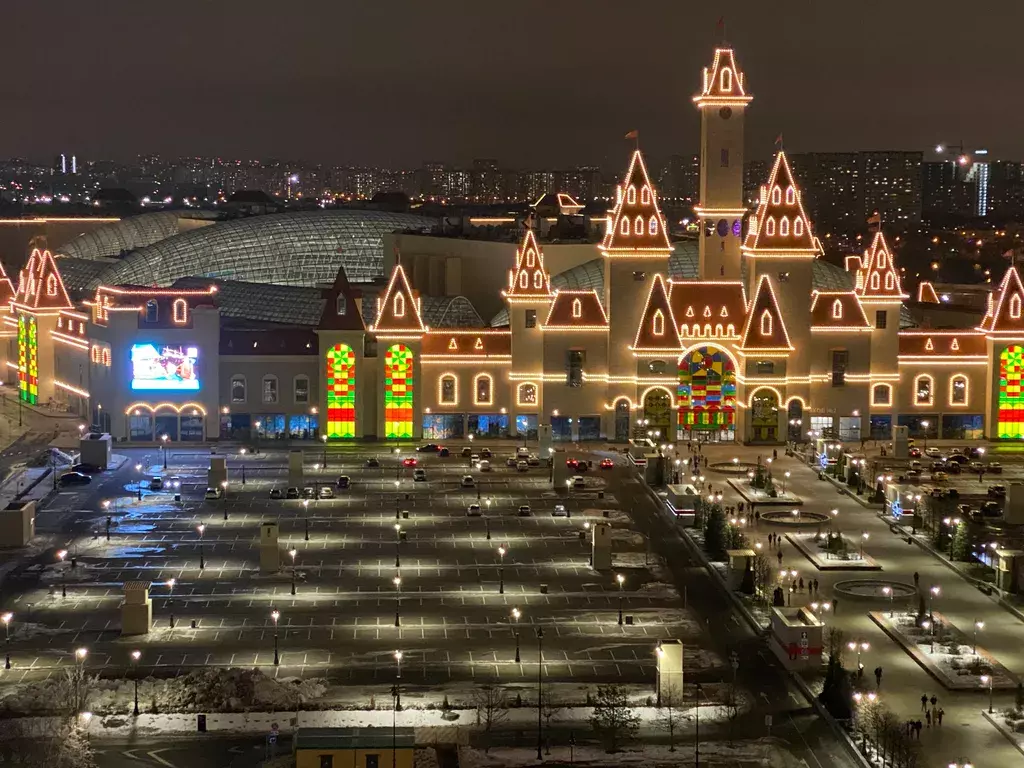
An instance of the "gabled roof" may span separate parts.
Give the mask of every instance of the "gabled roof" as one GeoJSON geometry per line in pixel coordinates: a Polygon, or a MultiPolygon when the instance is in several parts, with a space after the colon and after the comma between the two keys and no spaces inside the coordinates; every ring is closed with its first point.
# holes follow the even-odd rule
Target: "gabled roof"
{"type": "Polygon", "coordinates": [[[668,256],[671,250],[666,223],[657,203],[657,194],[651,183],[641,152],[637,149],[633,153],[629,168],[622,184],[618,187],[616,204],[608,219],[607,229],[601,248],[607,256],[668,256]]]}
{"type": "Polygon", "coordinates": [[[940,301],[932,283],[928,281],[923,281],[918,285],[917,300],[920,303],[933,303],[938,304],[940,301]]]}
{"type": "Polygon", "coordinates": [[[814,258],[822,252],[821,245],[813,234],[810,221],[802,205],[801,194],[794,180],[785,152],[780,150],[777,154],[767,185],[761,187],[759,204],[756,214],[751,217],[748,231],[742,250],[750,256],[762,256],[783,255],[787,257],[799,257],[814,258]]]}
{"type": "Polygon", "coordinates": [[[782,351],[794,349],[790,341],[770,280],[767,275],[762,275],[759,281],[748,310],[746,323],[742,336],[741,349],[747,350],[782,351]]]}
{"type": "Polygon", "coordinates": [[[671,306],[682,338],[736,337],[745,325],[747,301],[743,284],[738,281],[671,280],[669,285],[671,306]]]}
{"type": "Polygon", "coordinates": [[[702,92],[692,98],[698,106],[711,105],[719,106],[747,104],[753,99],[746,91],[745,77],[736,63],[734,52],[731,48],[716,48],[711,68],[703,68],[702,92]]]}
{"type": "Polygon", "coordinates": [[[365,330],[359,307],[360,303],[358,295],[354,292],[347,279],[344,267],[340,267],[332,287],[325,292],[325,300],[323,310],[317,328],[321,330],[360,331],[365,330]],[[339,296],[344,296],[344,313],[340,315],[339,296]]]}
{"type": "Polygon", "coordinates": [[[1010,266],[1004,275],[997,293],[990,301],[988,309],[979,328],[990,333],[1020,335],[1024,335],[1024,312],[1022,312],[1022,303],[1024,303],[1024,287],[1015,266],[1010,266]]]}
{"type": "Polygon", "coordinates": [[[555,292],[554,298],[543,329],[606,330],[609,324],[607,316],[596,291],[564,290],[555,292]]]}
{"type": "Polygon", "coordinates": [[[899,333],[899,357],[904,358],[923,358],[928,359],[948,357],[988,359],[985,334],[965,329],[951,331],[908,331],[899,333]]]}
{"type": "Polygon", "coordinates": [[[511,356],[511,331],[495,331],[491,329],[469,329],[465,330],[440,332],[434,331],[427,334],[422,341],[422,356],[480,358],[511,356]]]}
{"type": "Polygon", "coordinates": [[[15,298],[16,292],[12,282],[1,264],[0,265],[0,310],[8,308],[11,300],[15,298]]]}
{"type": "Polygon", "coordinates": [[[400,263],[396,263],[383,298],[378,299],[378,305],[375,322],[371,330],[376,333],[386,332],[409,333],[422,333],[426,330],[421,318],[419,301],[410,288],[405,272],[400,263]]]}
{"type": "Polygon", "coordinates": [[[811,311],[811,329],[846,330],[870,330],[871,326],[858,297],[854,291],[838,292],[821,292],[815,291],[812,295],[811,311]]]}
{"type": "Polygon", "coordinates": [[[73,305],[69,298],[54,259],[50,251],[37,249],[33,250],[26,265],[19,274],[19,282],[14,298],[15,303],[31,310],[49,310],[72,309],[73,305]]]}
{"type": "Polygon", "coordinates": [[[509,286],[507,291],[502,291],[505,297],[511,299],[546,299],[551,298],[550,277],[544,267],[542,251],[538,245],[532,228],[528,228],[520,248],[516,252],[516,263],[514,268],[509,271],[509,286]]]}
{"type": "Polygon", "coordinates": [[[677,325],[673,313],[668,291],[661,275],[656,273],[634,340],[634,349],[653,350],[678,350],[682,346],[677,325]]]}
{"type": "Polygon", "coordinates": [[[889,300],[901,300],[909,297],[903,293],[900,278],[895,266],[894,258],[881,230],[877,230],[870,246],[865,252],[862,262],[862,267],[858,273],[856,291],[861,298],[868,300],[884,299],[889,300]]]}

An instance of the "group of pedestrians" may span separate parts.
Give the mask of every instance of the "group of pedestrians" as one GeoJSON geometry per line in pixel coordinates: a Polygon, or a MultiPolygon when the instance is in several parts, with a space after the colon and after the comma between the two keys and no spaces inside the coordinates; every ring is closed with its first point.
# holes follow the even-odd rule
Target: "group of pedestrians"
{"type": "Polygon", "coordinates": [[[905,726],[907,735],[920,739],[920,734],[923,727],[929,728],[933,725],[940,728],[944,715],[944,709],[937,706],[937,698],[934,694],[929,698],[927,694],[922,694],[921,699],[922,710],[924,713],[924,722],[920,719],[910,719],[906,721],[905,726]]]}

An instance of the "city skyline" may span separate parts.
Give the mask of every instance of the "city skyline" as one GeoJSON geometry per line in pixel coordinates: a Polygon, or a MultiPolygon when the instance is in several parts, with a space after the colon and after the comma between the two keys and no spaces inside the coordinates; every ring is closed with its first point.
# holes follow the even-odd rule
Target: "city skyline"
{"type": "MultiPolygon", "coordinates": [[[[664,157],[697,146],[699,130],[691,99],[717,38],[715,26],[722,9],[681,9],[665,2],[627,8],[609,3],[560,3],[555,9],[528,2],[514,15],[450,2],[448,14],[410,4],[349,5],[299,17],[254,1],[242,17],[223,5],[180,4],[183,19],[195,13],[195,24],[160,25],[162,11],[123,5],[121,14],[96,14],[80,4],[60,2],[63,24],[29,7],[8,10],[11,60],[33,62],[2,87],[11,119],[0,130],[0,154],[37,157],[62,146],[83,155],[125,161],[136,154],[292,157],[337,165],[415,167],[426,158],[464,166],[477,157],[501,157],[509,166],[619,168],[623,134],[638,129],[646,154],[664,157]],[[642,34],[610,39],[609,30],[625,29],[640,23],[642,34]],[[39,40],[62,55],[38,56],[39,40]]],[[[890,146],[923,151],[942,141],[988,148],[996,158],[1024,155],[1001,94],[1011,91],[1016,50],[1009,42],[1013,23],[983,28],[983,19],[957,18],[957,47],[944,46],[950,17],[940,2],[925,16],[900,8],[886,8],[884,26],[869,9],[812,9],[801,3],[785,10],[753,8],[726,15],[726,31],[744,69],[758,73],[748,85],[758,107],[751,122],[748,156],[767,156],[780,132],[789,151],[838,151],[890,146]],[[978,79],[964,63],[984,56],[988,78],[978,79]],[[948,93],[970,94],[970,110],[948,93]]]]}

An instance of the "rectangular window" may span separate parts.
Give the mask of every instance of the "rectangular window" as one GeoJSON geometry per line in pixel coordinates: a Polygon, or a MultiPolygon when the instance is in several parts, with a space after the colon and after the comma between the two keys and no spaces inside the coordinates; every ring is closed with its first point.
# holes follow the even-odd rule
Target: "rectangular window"
{"type": "Polygon", "coordinates": [[[296,403],[304,404],[309,402],[309,379],[304,377],[300,377],[295,380],[294,387],[294,398],[296,403]]]}
{"type": "Polygon", "coordinates": [[[832,387],[845,386],[845,378],[848,361],[848,350],[832,350],[832,387]]]}
{"type": "Polygon", "coordinates": [[[729,167],[729,149],[722,149],[720,153],[720,167],[726,168],[729,167]]]}
{"type": "Polygon", "coordinates": [[[875,329],[885,329],[887,326],[887,314],[886,310],[877,310],[875,314],[875,329]]]}
{"type": "Polygon", "coordinates": [[[527,309],[525,313],[525,328],[532,328],[536,327],[537,319],[537,314],[536,310],[532,309],[527,309]]]}
{"type": "Polygon", "coordinates": [[[379,754],[366,754],[365,757],[365,768],[379,768],[379,754]]]}
{"type": "Polygon", "coordinates": [[[320,762],[320,768],[333,768],[333,755],[329,754],[319,754],[320,762]]]}
{"type": "Polygon", "coordinates": [[[581,350],[570,350],[567,354],[567,386],[577,388],[582,387],[583,379],[583,369],[585,362],[585,351],[581,350]]]}
{"type": "Polygon", "coordinates": [[[782,283],[783,282],[788,282],[789,278],[789,272],[778,272],[777,275],[778,282],[782,283]]]}
{"type": "Polygon", "coordinates": [[[774,374],[774,361],[767,361],[761,360],[756,362],[756,371],[758,375],[770,375],[774,374]]]}
{"type": "Polygon", "coordinates": [[[646,279],[646,272],[642,271],[633,271],[633,277],[634,281],[640,282],[644,282],[646,279]]]}

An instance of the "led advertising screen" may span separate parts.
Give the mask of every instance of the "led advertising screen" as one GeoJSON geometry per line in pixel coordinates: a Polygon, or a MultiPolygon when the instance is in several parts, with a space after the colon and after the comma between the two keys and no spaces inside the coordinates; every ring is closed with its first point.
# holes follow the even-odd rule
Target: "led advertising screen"
{"type": "Polygon", "coordinates": [[[147,343],[131,345],[132,376],[131,389],[141,391],[196,391],[200,389],[200,382],[198,378],[198,348],[188,347],[147,343]]]}

